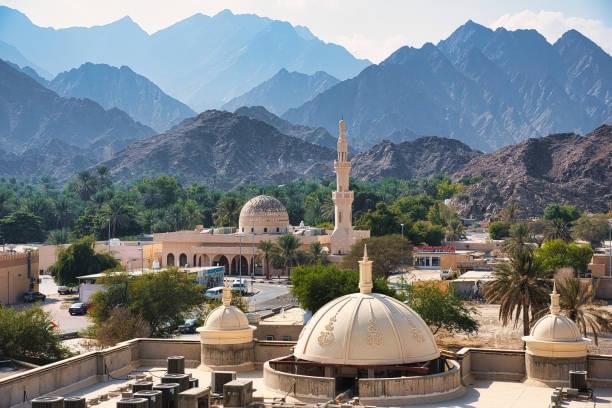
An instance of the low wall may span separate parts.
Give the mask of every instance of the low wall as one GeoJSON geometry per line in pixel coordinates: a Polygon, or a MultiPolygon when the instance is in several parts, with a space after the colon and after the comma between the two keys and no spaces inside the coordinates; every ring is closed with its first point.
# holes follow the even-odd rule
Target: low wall
{"type": "Polygon", "coordinates": [[[464,383],[468,383],[474,379],[478,379],[504,381],[520,381],[525,378],[526,374],[525,359],[525,352],[521,350],[476,349],[474,348],[463,348],[456,354],[461,361],[461,376],[464,383]]]}
{"type": "Polygon", "coordinates": [[[448,400],[456,398],[466,392],[461,382],[460,366],[456,361],[446,360],[453,366],[450,370],[442,373],[423,376],[392,378],[365,378],[359,379],[358,385],[360,401],[369,405],[404,405],[430,403],[448,400]]]}
{"type": "Polygon", "coordinates": [[[308,398],[326,401],[335,398],[335,378],[319,377],[298,375],[275,370],[269,366],[269,362],[266,362],[263,367],[264,383],[267,387],[282,394],[292,396],[299,398],[308,398]]]}
{"type": "Polygon", "coordinates": [[[292,350],[295,346],[297,342],[281,341],[259,341],[255,340],[255,363],[262,364],[267,361],[292,354],[292,350]]]}
{"type": "Polygon", "coordinates": [[[185,367],[194,368],[200,364],[201,352],[199,339],[164,339],[143,338],[131,340],[127,343],[138,341],[137,353],[134,358],[138,363],[138,365],[151,366],[166,366],[166,359],[170,356],[180,355],[185,357],[185,367]]]}
{"type": "Polygon", "coordinates": [[[591,386],[604,387],[612,387],[612,355],[587,355],[587,364],[588,380],[591,386]]]}

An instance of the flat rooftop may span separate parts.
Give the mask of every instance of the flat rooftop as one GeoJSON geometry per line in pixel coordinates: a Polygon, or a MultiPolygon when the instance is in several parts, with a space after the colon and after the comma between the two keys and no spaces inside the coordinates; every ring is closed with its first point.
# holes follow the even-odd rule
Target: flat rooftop
{"type": "MultiPolygon", "coordinates": [[[[436,407],[461,408],[518,408],[547,407],[553,389],[519,382],[487,381],[476,381],[467,386],[467,391],[462,397],[450,401],[428,404],[414,405],[410,407],[432,408],[436,407]]],[[[612,407],[612,388],[595,388],[594,393],[594,399],[587,401],[570,400],[562,403],[563,408],[612,407]]],[[[98,383],[64,395],[65,396],[84,396],[88,398],[94,398],[113,391],[135,380],[112,380],[98,383]]],[[[247,372],[239,372],[236,378],[241,379],[253,380],[254,397],[264,397],[264,402],[270,403],[276,398],[281,398],[285,396],[264,387],[261,369],[247,372]]],[[[165,367],[141,367],[130,374],[139,374],[152,375],[154,383],[160,383],[160,378],[165,372],[165,367]]],[[[200,388],[210,385],[211,373],[198,369],[188,369],[184,371],[199,380],[200,388]]],[[[120,397],[113,397],[101,402],[95,407],[102,408],[115,408],[120,397]]],[[[291,404],[299,401],[290,397],[286,397],[286,403],[291,404]]],[[[311,406],[315,405],[313,401],[302,401],[311,406]]]]}
{"type": "Polygon", "coordinates": [[[262,318],[259,324],[262,325],[300,325],[304,324],[304,310],[297,307],[293,307],[280,312],[275,314],[268,317],[262,318]]]}

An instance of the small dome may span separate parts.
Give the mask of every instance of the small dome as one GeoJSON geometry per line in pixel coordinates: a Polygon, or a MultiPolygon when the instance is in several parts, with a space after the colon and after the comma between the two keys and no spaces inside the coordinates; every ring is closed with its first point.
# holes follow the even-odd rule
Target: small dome
{"type": "Polygon", "coordinates": [[[538,341],[557,342],[580,342],[584,340],[575,322],[563,315],[548,314],[537,321],[533,326],[531,332],[530,339],[538,341]]]}
{"type": "Polygon", "coordinates": [[[231,305],[231,290],[228,286],[224,286],[222,300],[223,304],[210,312],[205,321],[203,326],[197,329],[200,334],[202,344],[238,344],[247,343],[252,341],[254,328],[249,325],[246,315],[238,308],[231,305]]]}
{"type": "Polygon", "coordinates": [[[272,233],[286,233],[289,225],[289,220],[287,211],[283,204],[277,199],[273,197],[265,195],[260,195],[251,199],[242,207],[239,218],[239,232],[272,233]]]}
{"type": "Polygon", "coordinates": [[[225,306],[223,305],[213,310],[207,317],[204,324],[204,329],[225,330],[237,330],[249,328],[248,320],[245,314],[238,308],[234,306],[225,306]]]}
{"type": "Polygon", "coordinates": [[[430,329],[417,313],[401,302],[385,295],[373,293],[356,293],[341,297],[330,302],[317,311],[302,331],[293,354],[300,359],[329,364],[356,365],[379,365],[402,364],[427,361],[438,358],[440,354],[430,329]]]}

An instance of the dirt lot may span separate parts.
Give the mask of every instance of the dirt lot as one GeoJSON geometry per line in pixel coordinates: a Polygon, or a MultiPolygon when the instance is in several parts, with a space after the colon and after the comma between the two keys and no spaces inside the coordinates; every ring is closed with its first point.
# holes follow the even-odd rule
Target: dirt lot
{"type": "MultiPolygon", "coordinates": [[[[476,347],[491,348],[522,349],[522,341],[521,339],[523,328],[521,323],[515,327],[511,324],[505,327],[502,326],[498,319],[499,305],[479,304],[475,306],[479,314],[478,319],[480,323],[480,329],[477,335],[469,336],[461,334],[457,334],[449,335],[441,332],[436,335],[440,347],[454,350],[464,347],[476,347]]],[[[589,351],[593,353],[604,354],[612,354],[612,333],[599,336],[599,346],[593,344],[589,347],[589,351]]],[[[612,306],[608,306],[608,310],[612,311],[612,306]]]]}

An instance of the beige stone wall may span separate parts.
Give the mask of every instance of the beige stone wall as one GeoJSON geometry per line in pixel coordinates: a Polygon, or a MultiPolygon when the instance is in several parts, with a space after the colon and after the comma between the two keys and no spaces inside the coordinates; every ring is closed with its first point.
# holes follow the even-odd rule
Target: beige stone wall
{"type": "Polygon", "coordinates": [[[612,387],[612,355],[589,355],[587,358],[587,364],[588,380],[591,386],[606,387],[612,387]]]}
{"type": "Polygon", "coordinates": [[[598,254],[594,254],[592,258],[591,262],[588,266],[587,269],[591,271],[593,277],[597,277],[597,278],[609,276],[609,265],[610,259],[608,255],[598,254]]]}
{"type": "Polygon", "coordinates": [[[507,350],[487,349],[465,348],[457,353],[461,360],[462,368],[462,378],[468,378],[504,381],[520,381],[526,376],[525,359],[525,352],[521,350],[507,350]]]}
{"type": "Polygon", "coordinates": [[[255,341],[255,363],[261,364],[272,359],[274,359],[286,356],[292,354],[293,350],[295,346],[296,342],[268,341],[255,341]]]}
{"type": "Polygon", "coordinates": [[[0,305],[5,305],[21,303],[23,294],[31,290],[38,291],[39,287],[39,257],[38,252],[31,252],[30,272],[28,272],[28,253],[4,254],[0,254],[0,305]]]}
{"type": "Polygon", "coordinates": [[[296,397],[309,398],[326,401],[335,397],[335,379],[333,378],[296,375],[275,370],[270,367],[269,363],[266,362],[263,367],[264,383],[267,387],[282,394],[296,397]]]}
{"type": "Polygon", "coordinates": [[[277,325],[271,324],[262,324],[260,323],[254,333],[254,338],[264,341],[267,339],[267,336],[273,336],[273,341],[284,341],[283,338],[285,336],[289,336],[288,341],[296,342],[304,326],[300,324],[281,324],[277,325]]]}

